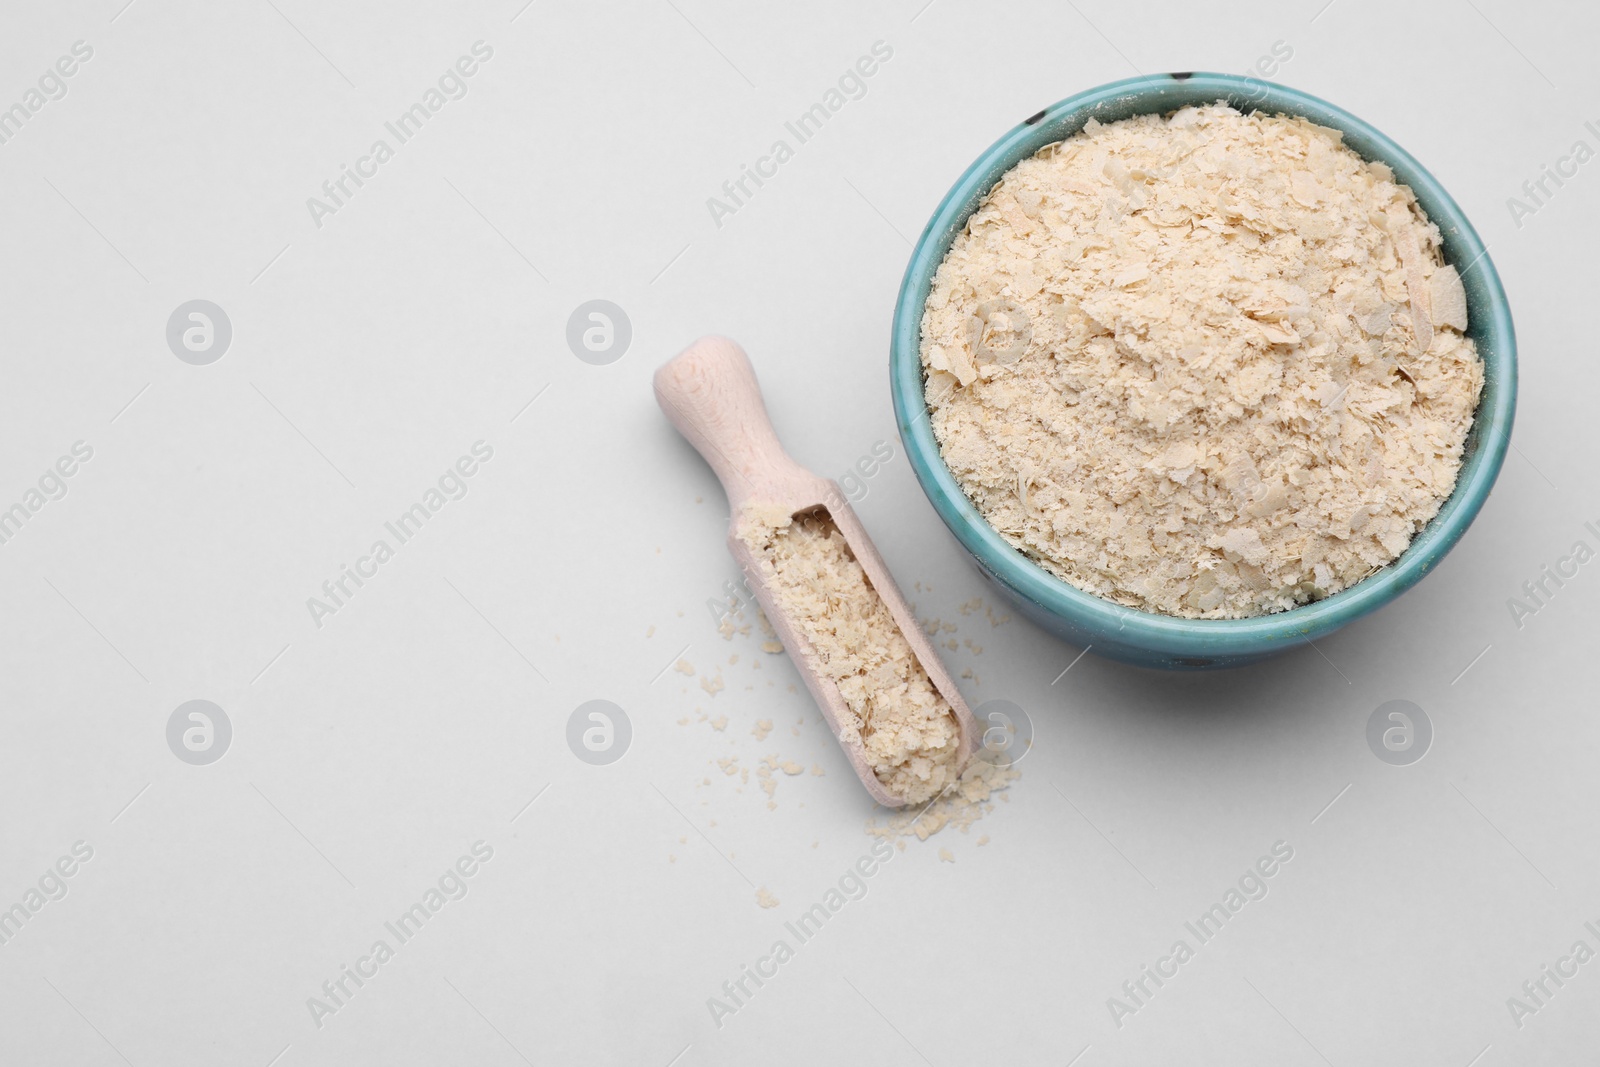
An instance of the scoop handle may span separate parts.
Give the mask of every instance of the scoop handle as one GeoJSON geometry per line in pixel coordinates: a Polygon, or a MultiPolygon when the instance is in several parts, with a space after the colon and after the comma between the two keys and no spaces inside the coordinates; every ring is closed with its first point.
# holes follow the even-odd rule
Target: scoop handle
{"type": "Polygon", "coordinates": [[[770,421],[752,365],[740,345],[726,337],[711,335],[700,338],[655,372],[654,391],[659,405],[672,423],[706,460],[721,481],[735,514],[745,502],[774,502],[786,499],[797,484],[813,482],[817,479],[786,454],[770,421]]]}

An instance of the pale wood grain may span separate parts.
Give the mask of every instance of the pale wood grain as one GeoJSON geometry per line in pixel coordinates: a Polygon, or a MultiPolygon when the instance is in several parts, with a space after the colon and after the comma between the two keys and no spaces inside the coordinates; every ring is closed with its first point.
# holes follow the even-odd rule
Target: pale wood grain
{"type": "Polygon", "coordinates": [[[835,683],[827,678],[808,639],[789,618],[766,583],[749,546],[736,534],[740,512],[751,505],[777,505],[794,515],[821,509],[832,519],[878,596],[882,599],[932,683],[953,710],[959,731],[958,768],[966,767],[982,731],[838,484],[809,472],[787,455],[771,425],[752,366],[741,347],[725,337],[702,337],[657,371],[654,382],[658,402],[670,420],[712,467],[727,493],[730,509],[729,549],[865,787],[877,802],[892,809],[904,806],[904,800],[889,793],[874,775],[859,741],[841,736],[840,723],[849,713],[835,683]]]}

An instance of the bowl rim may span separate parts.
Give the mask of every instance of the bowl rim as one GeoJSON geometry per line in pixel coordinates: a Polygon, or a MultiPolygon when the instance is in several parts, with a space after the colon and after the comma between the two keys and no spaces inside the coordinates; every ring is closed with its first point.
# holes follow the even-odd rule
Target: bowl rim
{"type": "Polygon", "coordinates": [[[973,161],[941,201],[915,245],[896,301],[890,352],[891,392],[898,429],[917,479],[943,521],[984,570],[1017,595],[1090,634],[1117,631],[1117,644],[1182,656],[1259,656],[1331,631],[1381,607],[1415,585],[1456,544],[1480,510],[1502,466],[1509,443],[1517,391],[1515,333],[1503,287],[1486,248],[1459,205],[1417,159],[1377,129],[1344,109],[1304,92],[1246,76],[1195,72],[1135,77],[1101,85],[1060,100],[1010,130],[973,161]],[[1412,191],[1443,237],[1446,263],[1469,264],[1461,272],[1469,295],[1470,330],[1485,366],[1485,381],[1453,492],[1400,557],[1364,580],[1324,599],[1271,614],[1238,619],[1192,619],[1129,608],[1080,589],[1043,568],[999,536],[964,493],[943,460],[927,416],[920,349],[922,311],[934,274],[954,239],[981,200],[1006,171],[1044,146],[1076,133],[1092,117],[1106,121],[1224,100],[1243,110],[1297,115],[1343,132],[1344,142],[1364,158],[1383,160],[1412,191]]]}

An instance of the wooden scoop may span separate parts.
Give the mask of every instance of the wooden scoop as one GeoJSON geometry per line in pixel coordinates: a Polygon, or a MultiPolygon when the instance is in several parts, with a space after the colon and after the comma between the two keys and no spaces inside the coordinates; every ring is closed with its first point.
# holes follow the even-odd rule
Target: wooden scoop
{"type": "Polygon", "coordinates": [[[827,676],[809,639],[790,619],[768,586],[751,547],[737,534],[741,515],[750,506],[778,506],[793,517],[825,510],[903,634],[924,671],[954,713],[958,730],[957,772],[965,768],[981,730],[838,484],[807,471],[786,454],[769,420],[751,364],[740,346],[725,337],[704,336],[658,370],[653,381],[658,402],[670,420],[711,466],[725,489],[730,507],[729,548],[863,784],[878,803],[895,809],[907,802],[887,791],[875,774],[859,741],[842,736],[840,724],[850,715],[836,684],[827,676]]]}

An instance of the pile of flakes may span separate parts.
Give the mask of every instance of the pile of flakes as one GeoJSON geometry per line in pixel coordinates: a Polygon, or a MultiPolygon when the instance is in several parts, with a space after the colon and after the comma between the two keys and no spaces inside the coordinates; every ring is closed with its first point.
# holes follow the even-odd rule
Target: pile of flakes
{"type": "Polygon", "coordinates": [[[888,609],[866,578],[839,531],[825,515],[794,519],[779,509],[751,509],[742,516],[739,535],[751,548],[775,599],[812,648],[824,675],[835,682],[849,712],[840,724],[843,741],[859,740],[876,777],[890,793],[913,804],[928,801],[954,782],[959,735],[952,709],[935,688],[888,609]]]}
{"type": "Polygon", "coordinates": [[[1483,365],[1468,337],[1465,294],[1456,269],[1441,260],[1439,232],[1385,164],[1365,162],[1341,143],[1341,134],[1296,117],[1244,114],[1222,104],[1096,124],[1018,164],[990,192],[938,269],[923,315],[921,350],[931,422],[946,464],[989,523],[1014,546],[1073,585],[1131,608],[1192,618],[1237,618],[1283,610],[1343,590],[1396,559],[1452,492],[1483,381],[1483,365]]]}
{"type": "MultiPolygon", "coordinates": [[[[953,827],[964,833],[992,809],[994,796],[1006,799],[1004,792],[1021,775],[1005,755],[981,752],[968,766],[956,783],[933,798],[932,802],[920,809],[894,812],[882,826],[874,819],[866,823],[867,834],[894,842],[903,849],[902,837],[914,836],[922,841],[948,827],[953,827]]],[[[980,846],[988,841],[986,837],[979,841],[980,846]]]]}

